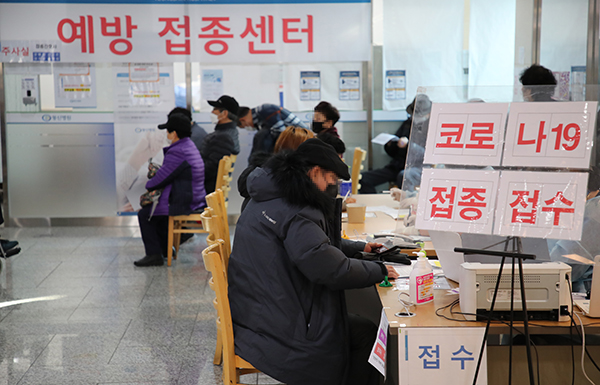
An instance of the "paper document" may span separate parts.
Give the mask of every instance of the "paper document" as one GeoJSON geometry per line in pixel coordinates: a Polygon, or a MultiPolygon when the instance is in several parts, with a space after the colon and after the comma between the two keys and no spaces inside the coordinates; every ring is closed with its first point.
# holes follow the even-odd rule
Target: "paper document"
{"type": "Polygon", "coordinates": [[[400,139],[395,135],[394,135],[386,133],[381,133],[374,138],[372,139],[372,143],[383,145],[384,145],[389,141],[393,139],[400,139]]]}
{"type": "Polygon", "coordinates": [[[388,215],[394,219],[398,218],[399,210],[386,206],[367,206],[366,210],[368,214],[370,212],[375,212],[377,211],[382,212],[387,215],[388,215]]]}

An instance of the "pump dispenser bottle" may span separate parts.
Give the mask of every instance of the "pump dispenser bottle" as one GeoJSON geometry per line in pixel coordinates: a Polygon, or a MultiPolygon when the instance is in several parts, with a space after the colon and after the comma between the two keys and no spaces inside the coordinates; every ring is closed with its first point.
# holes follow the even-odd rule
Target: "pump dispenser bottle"
{"type": "Polygon", "coordinates": [[[423,244],[421,244],[421,250],[417,252],[418,258],[409,277],[409,293],[411,302],[417,305],[421,305],[432,301],[434,297],[433,292],[433,270],[426,256],[426,252],[423,248],[423,244]]]}

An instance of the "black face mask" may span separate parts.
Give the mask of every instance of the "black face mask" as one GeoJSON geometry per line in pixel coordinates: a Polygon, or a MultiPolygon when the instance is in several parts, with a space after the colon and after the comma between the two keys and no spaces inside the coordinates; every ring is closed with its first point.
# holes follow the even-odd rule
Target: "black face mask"
{"type": "Polygon", "coordinates": [[[335,184],[328,184],[325,190],[325,194],[330,197],[332,198],[336,198],[339,192],[339,187],[337,183],[335,184]]]}
{"type": "Polygon", "coordinates": [[[312,131],[317,134],[321,132],[324,128],[323,127],[323,122],[320,122],[312,121],[312,131]]]}

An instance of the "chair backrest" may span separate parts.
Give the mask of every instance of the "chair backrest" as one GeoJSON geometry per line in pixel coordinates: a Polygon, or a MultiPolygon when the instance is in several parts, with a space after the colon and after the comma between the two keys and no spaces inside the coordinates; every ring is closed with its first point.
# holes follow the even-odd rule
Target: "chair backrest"
{"type": "Polygon", "coordinates": [[[367,152],[356,146],[354,153],[351,178],[352,182],[352,194],[357,194],[360,187],[359,181],[361,177],[361,171],[363,168],[362,162],[365,160],[367,152]]]}
{"type": "Polygon", "coordinates": [[[228,178],[228,170],[230,166],[231,160],[230,156],[224,156],[219,162],[215,187],[215,189],[222,189],[227,184],[228,178]]]}
{"type": "Polygon", "coordinates": [[[206,228],[210,233],[215,235],[215,239],[224,239],[224,256],[226,265],[227,265],[229,256],[231,251],[231,245],[227,209],[223,192],[219,189],[206,196],[207,204],[214,216],[211,221],[210,228],[206,228]]]}
{"type": "Polygon", "coordinates": [[[229,191],[231,190],[230,184],[233,178],[232,176],[233,174],[235,161],[238,157],[235,155],[231,155],[229,156],[225,156],[220,160],[218,170],[216,184],[215,189],[222,189],[225,200],[227,203],[229,191]]]}
{"type": "Polygon", "coordinates": [[[222,257],[221,251],[223,245],[222,240],[217,240],[214,244],[207,247],[202,253],[205,267],[212,275],[214,284],[212,287],[216,294],[217,312],[221,322],[221,329],[223,345],[223,374],[225,379],[236,379],[236,373],[234,339],[231,314],[228,295],[228,286],[226,270],[222,257]]]}

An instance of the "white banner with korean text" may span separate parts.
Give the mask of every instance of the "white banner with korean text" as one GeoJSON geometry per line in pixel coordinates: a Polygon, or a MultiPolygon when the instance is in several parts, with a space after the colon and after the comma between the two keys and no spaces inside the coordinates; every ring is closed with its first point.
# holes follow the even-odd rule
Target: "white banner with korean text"
{"type": "Polygon", "coordinates": [[[215,0],[208,4],[197,1],[172,0],[167,3],[157,0],[101,0],[97,1],[83,0],[75,2],[42,0],[0,1],[0,62],[153,62],[254,63],[356,61],[370,61],[371,43],[371,0],[315,0],[307,1],[293,0],[275,4],[268,0],[215,0]]]}
{"type": "MultiPolygon", "coordinates": [[[[481,327],[474,327],[428,328],[401,328],[398,335],[399,359],[399,385],[418,385],[430,383],[442,383],[446,385],[457,385],[472,384],[480,350],[485,328],[481,327]]],[[[487,360],[486,347],[483,353],[476,384],[481,385],[487,384],[487,360]]]]}
{"type": "Polygon", "coordinates": [[[577,240],[581,239],[586,198],[587,180],[587,173],[502,171],[501,176],[496,209],[494,234],[504,236],[520,236],[541,238],[577,240]]]}
{"type": "Polygon", "coordinates": [[[506,147],[503,158],[502,166],[514,166],[570,168],[589,169],[591,152],[595,129],[595,117],[597,109],[597,102],[544,102],[528,103],[512,103],[506,131],[506,147]]]}
{"type": "Polygon", "coordinates": [[[489,166],[496,166],[500,165],[508,107],[508,103],[433,103],[425,152],[424,162],[432,164],[455,164],[489,166]]]}
{"type": "Polygon", "coordinates": [[[422,180],[417,209],[416,227],[419,229],[462,232],[488,234],[492,234],[495,204],[498,188],[499,172],[488,170],[438,169],[423,169],[422,180]]]}

